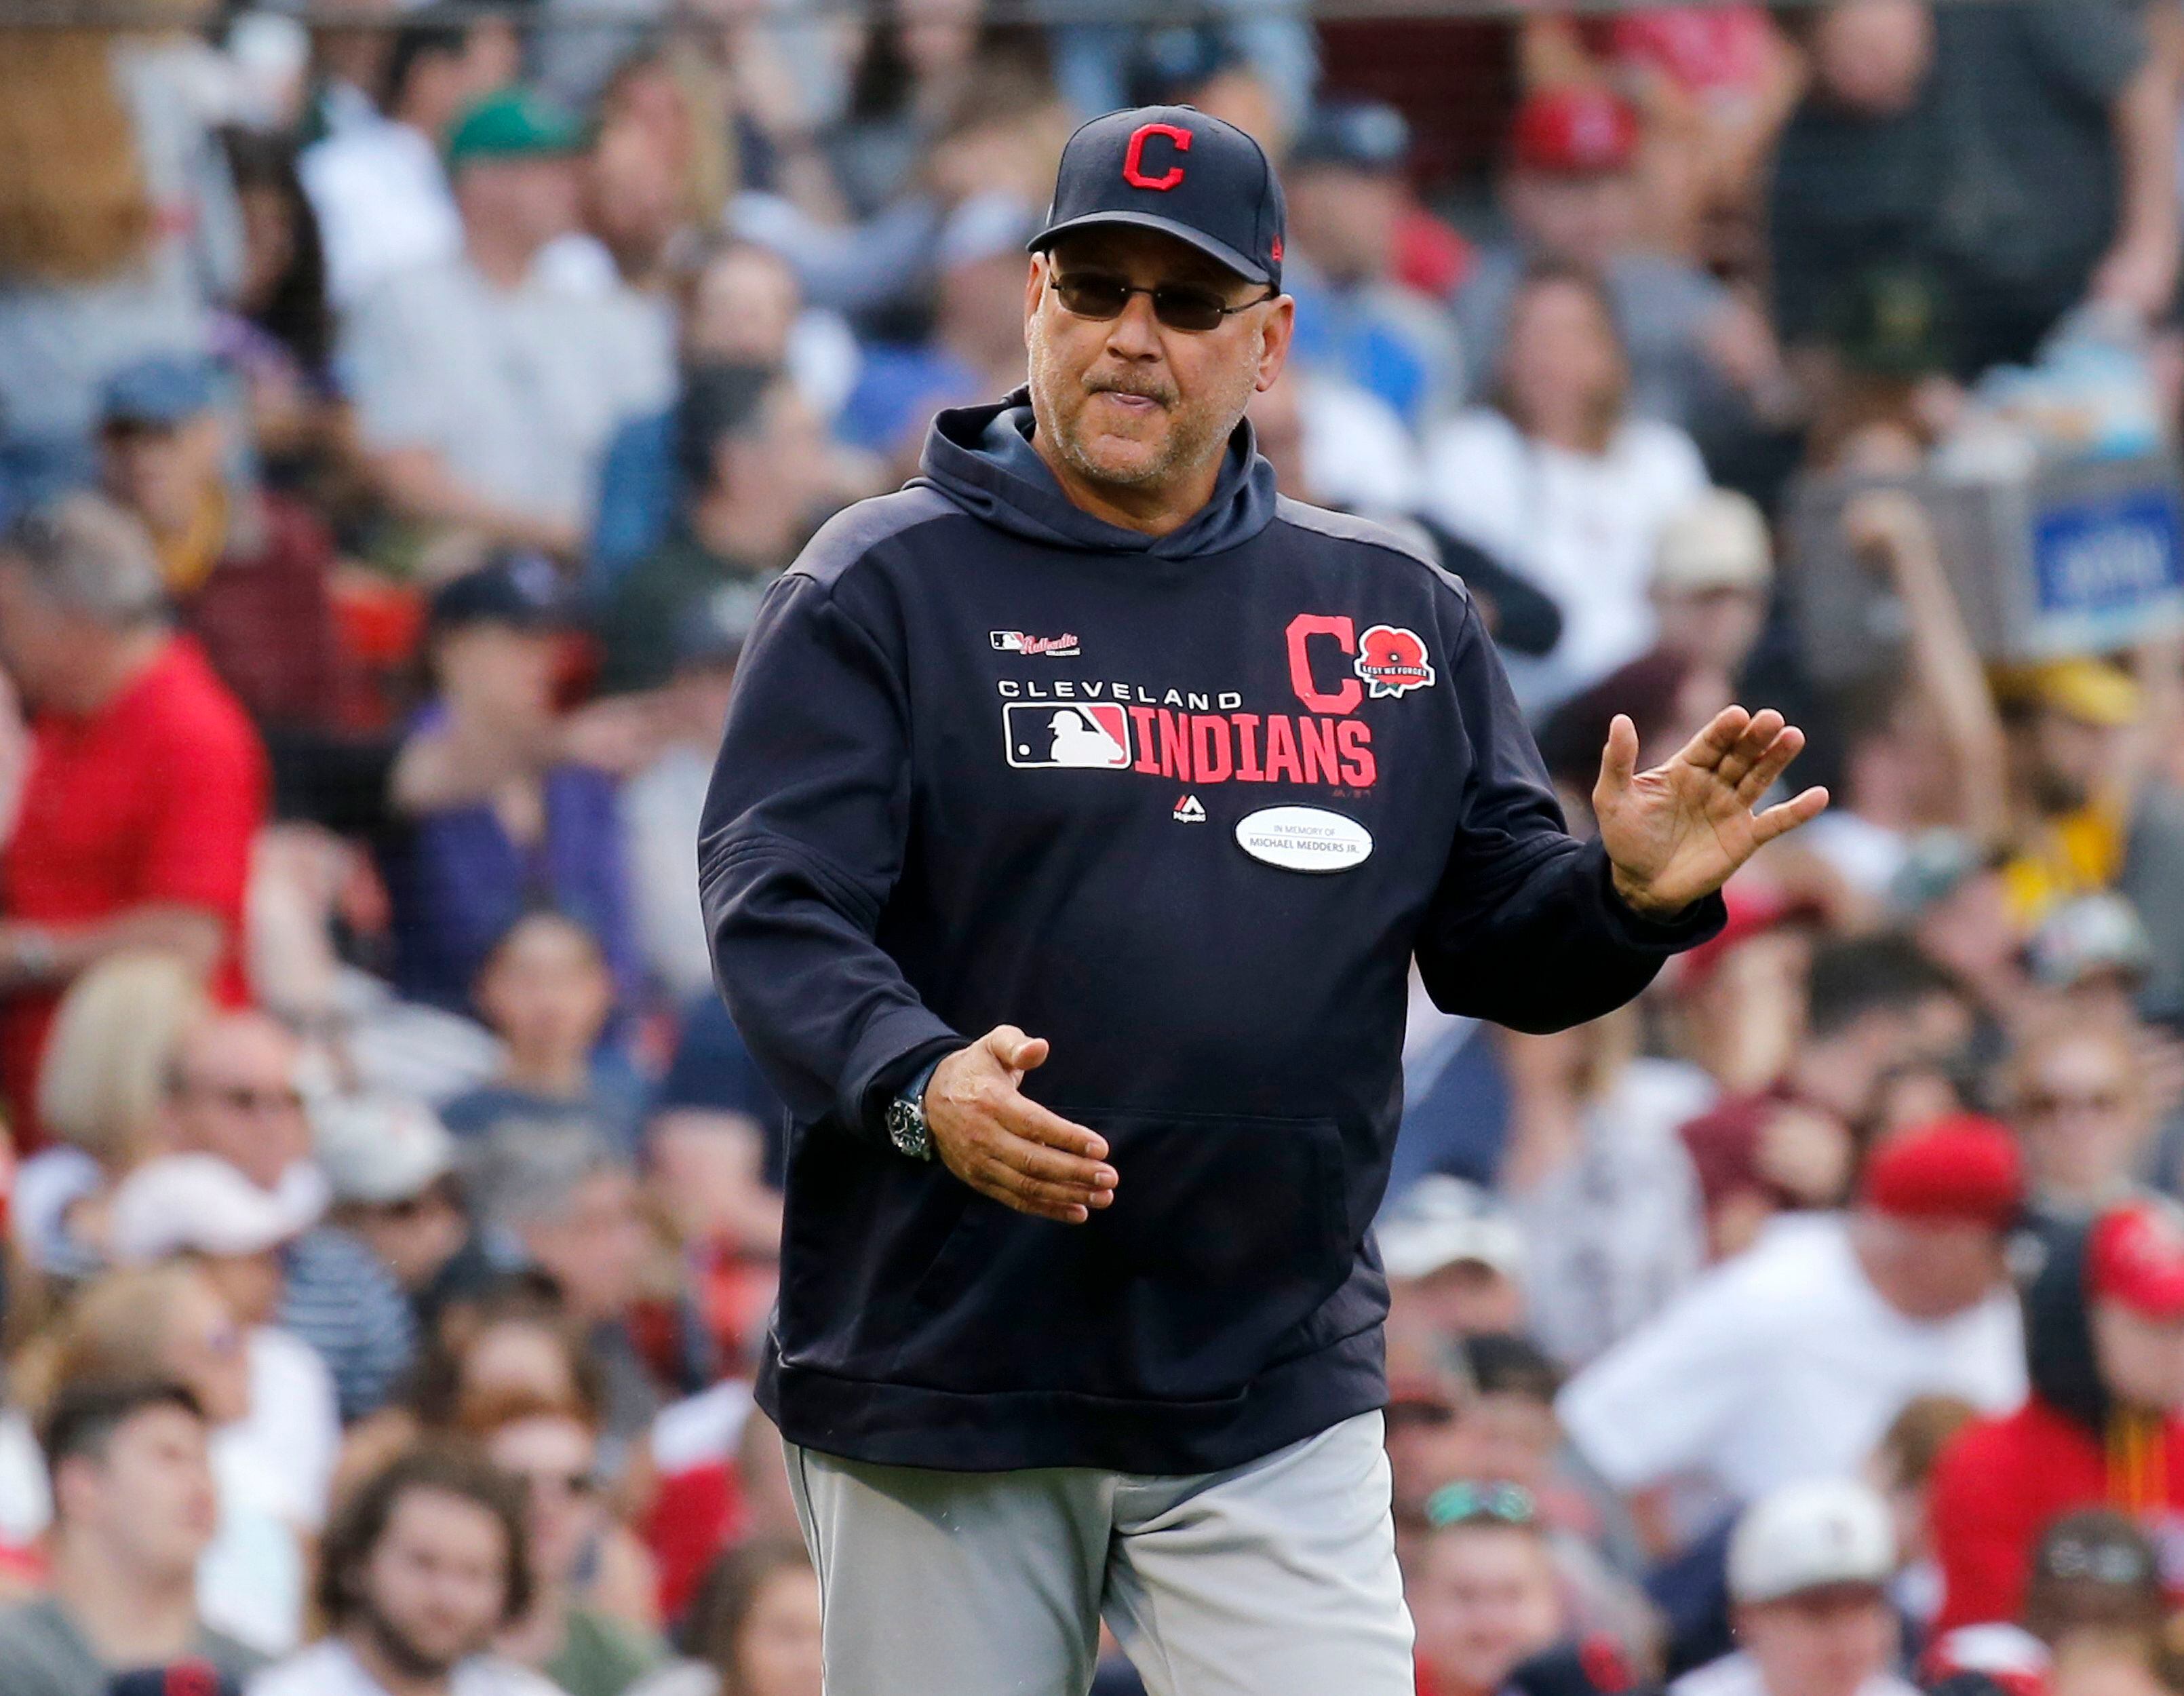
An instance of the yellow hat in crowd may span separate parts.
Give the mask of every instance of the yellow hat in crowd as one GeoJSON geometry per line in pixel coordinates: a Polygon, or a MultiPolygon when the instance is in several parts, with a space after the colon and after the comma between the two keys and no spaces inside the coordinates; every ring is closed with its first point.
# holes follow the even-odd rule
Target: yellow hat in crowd
{"type": "Polygon", "coordinates": [[[1997,700],[2005,705],[2048,707],[2086,724],[2119,728],[2137,722],[2142,711],[2142,693],[2137,682],[2124,669],[2105,660],[2079,656],[2031,665],[1994,667],[1990,678],[1997,700]]]}

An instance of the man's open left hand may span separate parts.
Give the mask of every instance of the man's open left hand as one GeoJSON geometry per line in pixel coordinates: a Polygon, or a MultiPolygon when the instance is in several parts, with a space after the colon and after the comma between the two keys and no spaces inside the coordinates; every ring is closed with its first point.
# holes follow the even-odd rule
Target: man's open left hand
{"type": "Polygon", "coordinates": [[[1826,790],[1815,787],[1758,814],[1752,808],[1804,746],[1804,734],[1770,708],[1754,716],[1730,706],[1669,761],[1648,771],[1637,772],[1638,737],[1631,719],[1618,713],[1613,721],[1592,803],[1618,895],[1635,911],[1654,919],[1671,917],[1718,890],[1758,848],[1819,815],[1829,802],[1826,790]]]}

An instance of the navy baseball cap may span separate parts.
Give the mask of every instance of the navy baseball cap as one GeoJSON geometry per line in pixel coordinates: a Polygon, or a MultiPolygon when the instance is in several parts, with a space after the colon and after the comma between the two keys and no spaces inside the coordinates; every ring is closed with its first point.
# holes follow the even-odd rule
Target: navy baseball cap
{"type": "Polygon", "coordinates": [[[101,394],[101,424],[105,427],[171,427],[210,409],[215,398],[212,365],[208,359],[192,354],[170,353],[145,356],[122,367],[106,378],[101,394]]]}
{"type": "Polygon", "coordinates": [[[560,576],[552,561],[538,553],[510,550],[489,556],[487,562],[443,583],[432,597],[428,620],[437,632],[480,623],[500,624],[520,629],[544,631],[560,628],[569,622],[570,611],[560,576]]]}
{"type": "Polygon", "coordinates": [[[1062,237],[1078,230],[1117,225],[1156,230],[1173,236],[1249,280],[1279,287],[1285,231],[1285,202],[1273,168],[1258,142],[1236,126],[1186,106],[1153,106],[1113,112],[1085,123],[1072,135],[1062,153],[1052,204],[1045,226],[1027,245],[1028,252],[1044,252],[1062,237]]]}

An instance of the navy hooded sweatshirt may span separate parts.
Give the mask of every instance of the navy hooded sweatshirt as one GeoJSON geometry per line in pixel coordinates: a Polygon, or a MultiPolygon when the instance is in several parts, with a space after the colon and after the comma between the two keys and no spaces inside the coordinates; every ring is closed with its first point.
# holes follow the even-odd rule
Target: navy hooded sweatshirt
{"type": "Polygon", "coordinates": [[[1177,1475],[1238,1465],[1384,1403],[1384,1280],[1367,1230],[1383,1197],[1401,1106],[1400,1059],[1411,958],[1441,1007],[1536,1032],[1595,1018],[1634,996],[1669,956],[1719,927],[1718,896],[1669,925],[1641,921],[1614,897],[1603,852],[1569,837],[1491,644],[1462,584],[1387,529],[1285,499],[1240,425],[1207,506],[1162,538],[1112,527],[1072,505],[1032,447],[1022,392],[1005,404],[941,414],[912,484],[838,515],[771,591],[742,661],[700,840],[701,884],[719,978],[738,1026],[792,1115],[780,1295],[760,1377],[759,1400],[796,1444],[872,1462],[978,1471],[1068,1464],[1177,1475]],[[1018,1214],[888,1144],[885,1104],[925,1063],[1006,1022],[1052,1043],[1025,1093],[1104,1135],[1119,1180],[1112,1205],[1078,1226],[1018,1214]]]}

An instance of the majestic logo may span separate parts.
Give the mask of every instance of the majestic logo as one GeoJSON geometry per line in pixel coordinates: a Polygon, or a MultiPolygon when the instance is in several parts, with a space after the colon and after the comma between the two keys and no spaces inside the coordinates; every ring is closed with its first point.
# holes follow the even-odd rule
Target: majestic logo
{"type": "Polygon", "coordinates": [[[1128,717],[1123,706],[1107,703],[1015,702],[1003,705],[1007,764],[1019,767],[1126,768],[1131,765],[1128,717]]]}
{"type": "Polygon", "coordinates": [[[1205,823],[1207,820],[1207,813],[1195,794],[1184,794],[1173,811],[1173,817],[1177,822],[1187,823],[1205,823]]]}
{"type": "Polygon", "coordinates": [[[1436,677],[1421,637],[1407,628],[1377,625],[1366,630],[1358,639],[1358,651],[1352,667],[1357,676],[1368,683],[1370,699],[1399,696],[1410,689],[1433,686],[1436,677]]]}
{"type": "Polygon", "coordinates": [[[1078,637],[1072,633],[1052,637],[1033,636],[1019,631],[989,631],[989,643],[995,650],[1034,656],[1076,657],[1082,654],[1078,637]]]}
{"type": "Polygon", "coordinates": [[[1187,153],[1192,146],[1192,133],[1184,128],[1163,123],[1152,123],[1143,126],[1132,133],[1128,144],[1123,170],[1124,180],[1136,188],[1167,192],[1173,189],[1184,181],[1185,174],[1181,164],[1173,164],[1160,176],[1149,175],[1144,168],[1143,158],[1148,139],[1157,137],[1169,140],[1177,153],[1187,153]]]}

